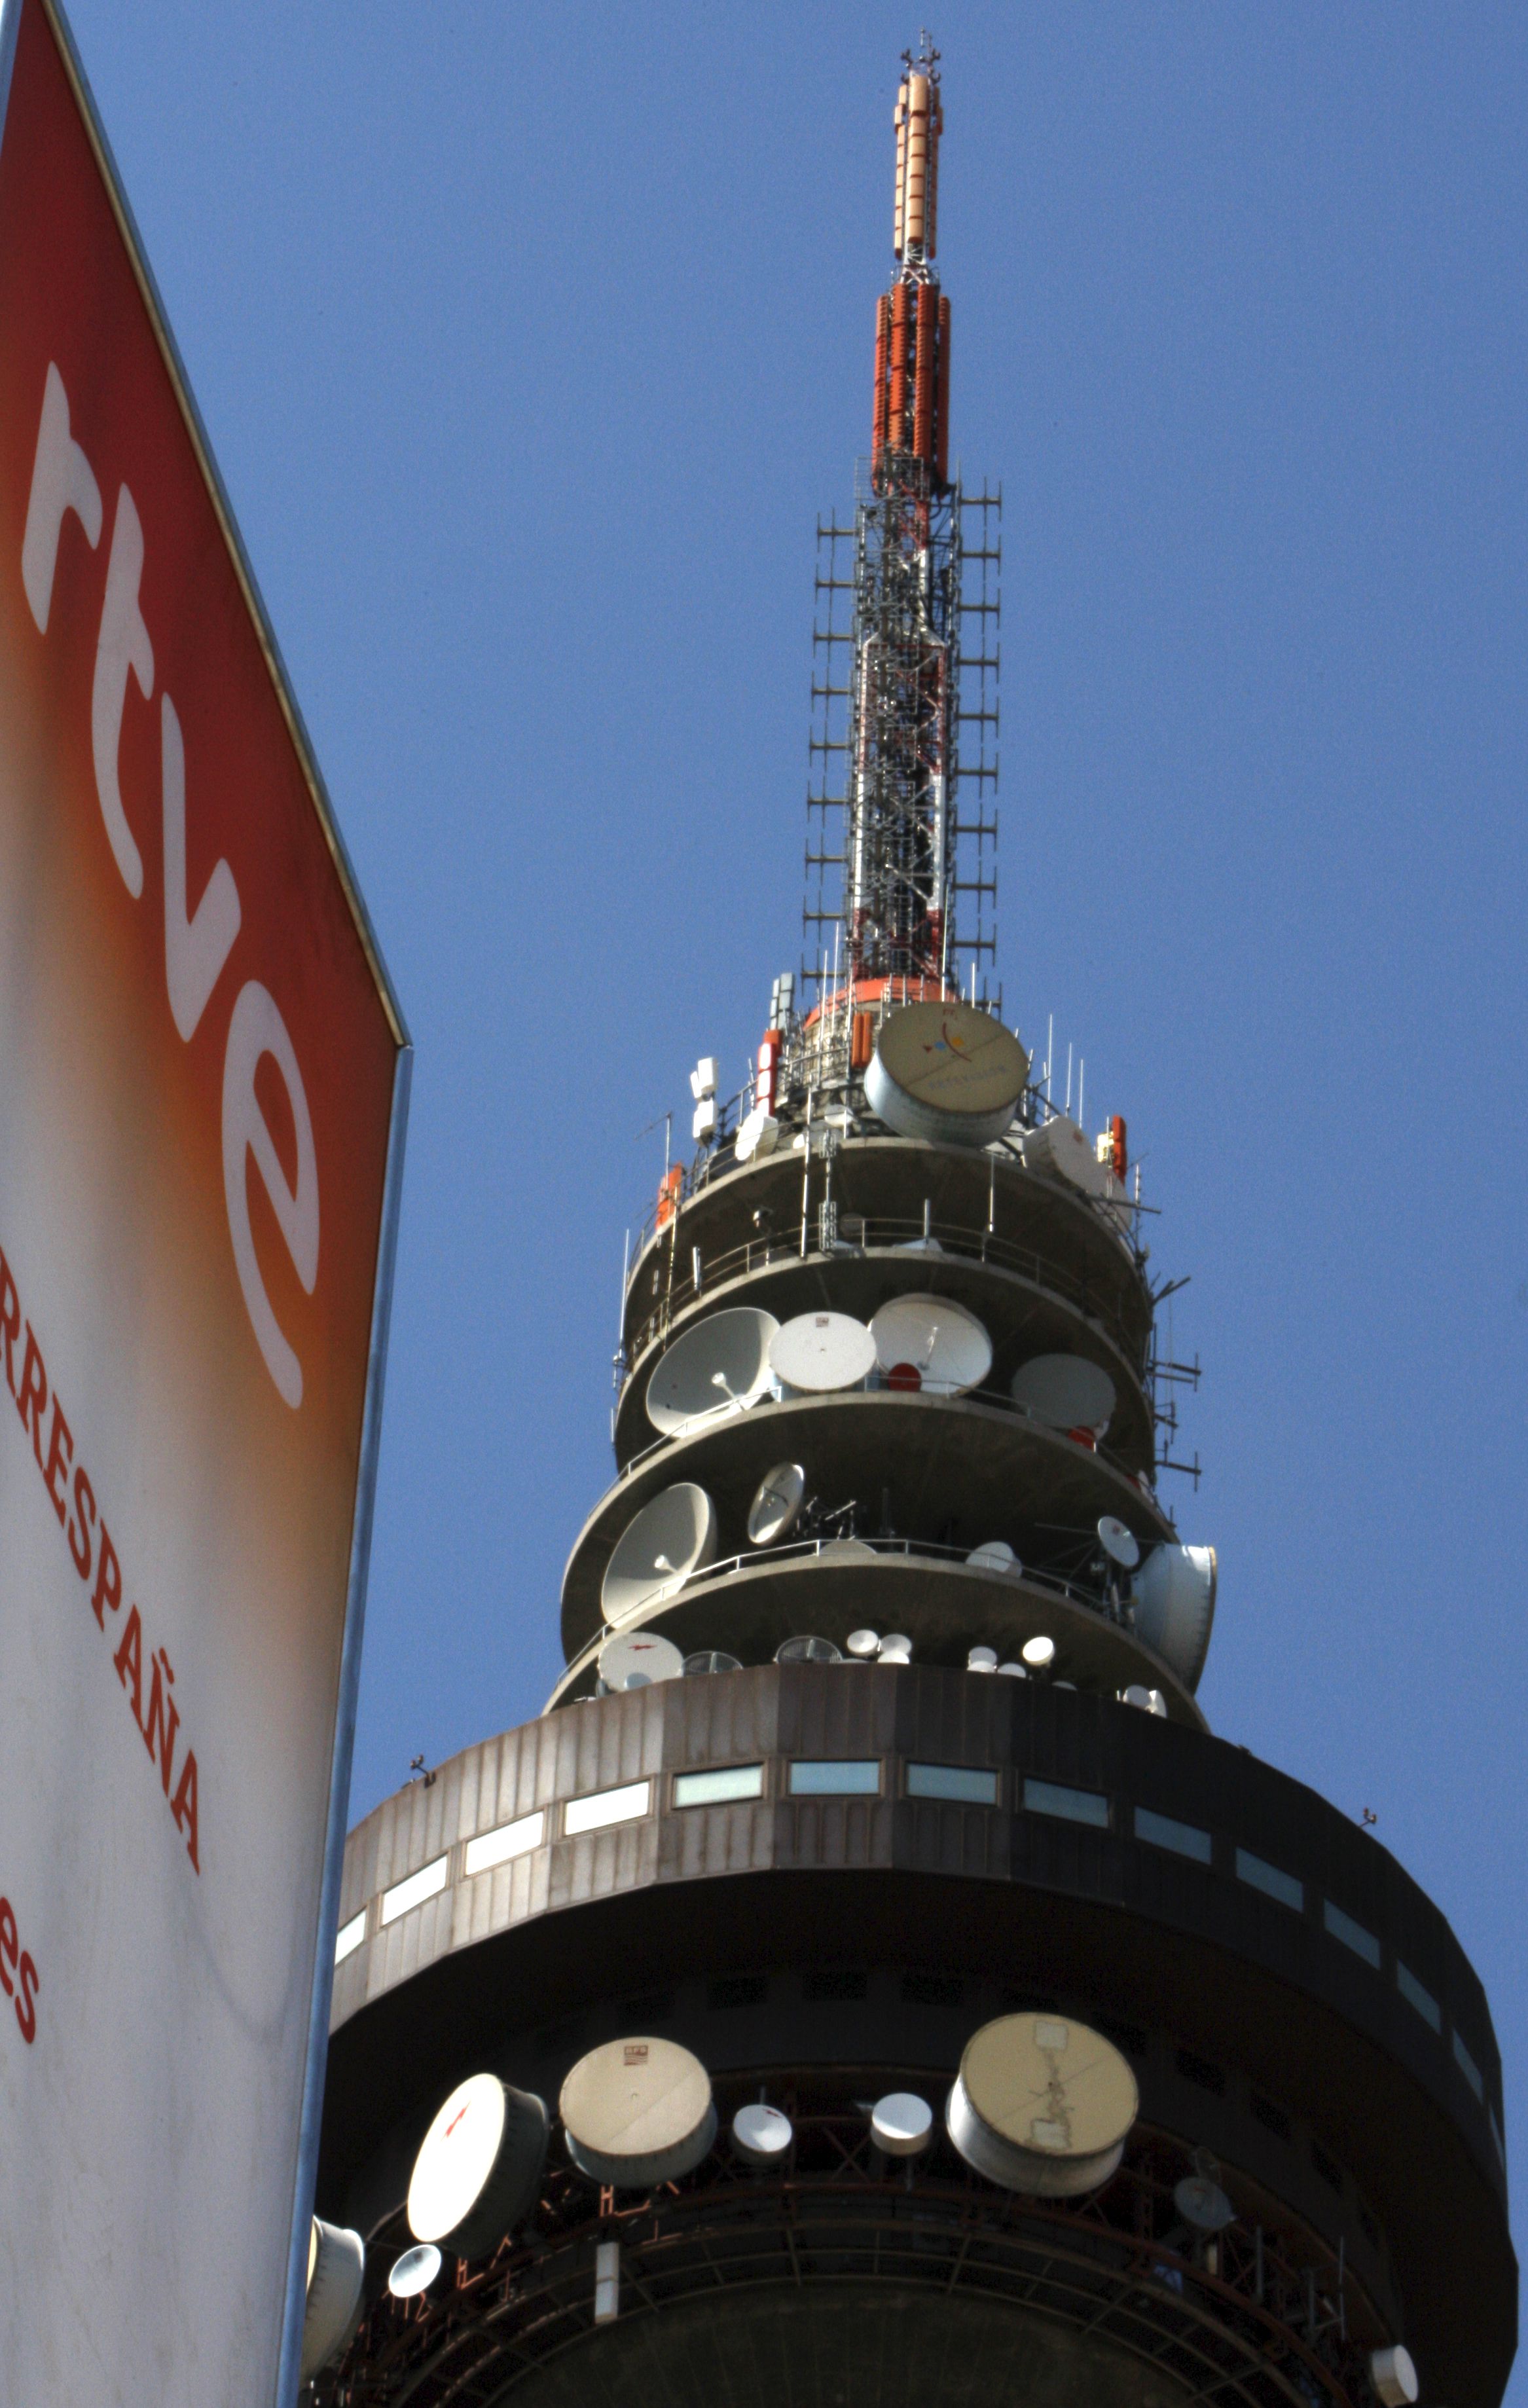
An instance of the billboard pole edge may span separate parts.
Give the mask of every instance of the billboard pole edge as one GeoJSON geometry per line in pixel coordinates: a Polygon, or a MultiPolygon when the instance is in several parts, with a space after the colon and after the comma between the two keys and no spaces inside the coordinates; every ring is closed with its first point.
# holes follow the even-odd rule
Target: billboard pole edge
{"type": "Polygon", "coordinates": [[[405,1043],[396,1055],[352,1535],[307,2056],[293,2193],[285,2300],[275,2408],[295,2408],[306,2296],[308,2239],[319,2156],[335,1964],[334,1956],[348,1815],[404,1165],[413,1064],[413,1049],[405,1043]]]}
{"type": "MultiPolygon", "coordinates": [[[[36,0],[53,35],[85,126],[174,393],[219,523],[327,845],[336,865],[357,933],[397,1044],[405,1048],[411,1042],[399,1003],[249,557],[107,136],[61,0],[36,0]]],[[[0,67],[7,79],[23,0],[7,0],[9,18],[0,22],[0,67]]]]}

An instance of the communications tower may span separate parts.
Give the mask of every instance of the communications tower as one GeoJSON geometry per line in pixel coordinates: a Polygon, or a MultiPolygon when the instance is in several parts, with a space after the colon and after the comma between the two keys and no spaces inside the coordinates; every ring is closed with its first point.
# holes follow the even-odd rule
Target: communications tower
{"type": "Polygon", "coordinates": [[[346,1851],[306,2359],[325,2408],[922,2408],[982,2399],[1030,2408],[1495,2408],[1516,2344],[1498,2057],[1484,1992],[1443,1916],[1371,1835],[1300,1784],[1211,1733],[1195,1698],[1216,1604],[1214,1550],[1181,1533],[1164,1493],[1183,1368],[1163,1358],[1123,1118],[1094,1130],[1019,1040],[992,992],[1000,494],[950,480],[950,312],[935,273],[941,81],[928,45],[906,58],[895,105],[894,272],[877,310],[872,438],[851,523],[821,527],[806,961],[778,980],[748,1087],[725,1100],[713,1060],[695,1068],[693,1160],[668,1170],[626,1274],[613,1428],[618,1475],[575,1540],[562,1590],[565,1671],[540,1718],[471,1747],[365,1817],[346,1851]]]}

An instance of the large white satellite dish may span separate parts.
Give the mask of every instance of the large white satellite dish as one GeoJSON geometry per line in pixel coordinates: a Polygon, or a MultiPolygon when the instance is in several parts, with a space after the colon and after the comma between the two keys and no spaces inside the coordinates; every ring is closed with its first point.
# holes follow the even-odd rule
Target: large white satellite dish
{"type": "Polygon", "coordinates": [[[335,2227],[314,2217],[311,2224],[307,2292],[300,2360],[300,2382],[307,2384],[340,2351],[362,2303],[365,2267],[365,2246],[360,2232],[335,2227]]]}
{"type": "Polygon", "coordinates": [[[760,1483],[750,1510],[746,1530],[750,1542],[757,1546],[768,1546],[784,1541],[796,1523],[805,1496],[805,1470],[801,1465],[786,1462],[774,1466],[760,1483]]]}
{"type": "Polygon", "coordinates": [[[582,2172],[598,2183],[638,2189],[677,2179],[693,2170],[710,2150],[716,2132],[716,2116],[709,2076],[700,2059],[673,2041],[645,2036],[613,2041],[593,2050],[576,2063],[564,2083],[559,2102],[570,2157],[582,2172]]]}
{"type": "Polygon", "coordinates": [[[1115,2172],[1138,2109],[1138,2090],[1127,2059],[1098,2032],[1059,2014],[1028,2013],[1001,2017],[979,2029],[966,2046],[947,2109],[948,2129],[957,2150],[975,2170],[1008,2189],[1041,2197],[1075,2197],[1095,2188],[1115,2172]]]}
{"type": "Polygon", "coordinates": [[[747,1408],[770,1391],[769,1347],[780,1326],[772,1314],[753,1308],[734,1308],[712,1314],[685,1331],[665,1352],[650,1377],[645,1403],[649,1419],[664,1435],[672,1435],[705,1416],[747,1408]]]}
{"type": "Polygon", "coordinates": [[[1018,1039],[992,1015],[954,1000],[911,1003],[889,1014],[880,1028],[865,1080],[865,1098],[871,1110],[897,1134],[935,1143],[985,1145],[1008,1129],[1028,1075],[1029,1058],[1018,1039]]]}
{"type": "Polygon", "coordinates": [[[761,2101],[744,2104],[732,2118],[731,2134],[735,2149],[745,2162],[760,2167],[778,2166],[785,2162],[794,2136],[791,2118],[780,2109],[761,2101]]]}
{"type": "Polygon", "coordinates": [[[1152,1550],[1134,1583],[1135,1626],[1140,1636],[1164,1657],[1191,1691],[1196,1687],[1204,1668],[1212,1631],[1218,1576],[1217,1554],[1212,1547],[1164,1544],[1152,1550]]]}
{"type": "Polygon", "coordinates": [[[769,1365],[786,1391],[808,1394],[829,1393],[855,1387],[866,1379],[876,1363],[876,1342],[867,1326],[847,1315],[830,1311],[799,1315],[783,1325],[770,1343],[769,1365]]]}
{"type": "Polygon", "coordinates": [[[985,1327],[974,1314],[950,1299],[927,1294],[896,1296],[879,1308],[870,1323],[878,1366],[884,1373],[893,1373],[906,1365],[917,1372],[922,1391],[936,1395],[956,1395],[980,1386],[991,1371],[992,1347],[985,1327]]]}
{"type": "Polygon", "coordinates": [[[1025,1168],[1052,1176],[1087,1196],[1101,1197],[1107,1192],[1109,1169],[1098,1161],[1094,1148],[1078,1124],[1064,1113],[1056,1115],[1036,1128],[1024,1132],[1021,1150],[1025,1168]]]}
{"type": "Polygon", "coordinates": [[[1022,1568],[1012,1547],[1006,1541],[999,1540],[984,1542],[969,1552],[965,1558],[966,1565],[980,1571],[995,1571],[1019,1576],[1022,1568]]]}
{"type": "Polygon", "coordinates": [[[1046,1426],[1057,1430],[1097,1429],[1107,1425],[1113,1412],[1116,1393],[1113,1382],[1100,1367],[1086,1357],[1068,1354],[1039,1355],[1021,1365],[1013,1377],[1011,1392],[1017,1405],[1046,1426]]]}
{"type": "Polygon", "coordinates": [[[1106,1555],[1112,1563],[1123,1570],[1132,1570],[1139,1564],[1141,1550],[1137,1540],[1127,1525],[1115,1516],[1104,1515],[1097,1523],[1097,1534],[1106,1555]]]}
{"type": "Polygon", "coordinates": [[[659,1635],[640,1628],[620,1632],[606,1642],[598,1657],[598,1675],[608,1692],[625,1692],[682,1676],[686,1660],[675,1643],[659,1635]]]}
{"type": "Polygon", "coordinates": [[[783,1641],[775,1654],[775,1662],[781,1665],[800,1663],[837,1663],[844,1659],[835,1643],[818,1636],[797,1635],[783,1641]]]}
{"type": "Polygon", "coordinates": [[[406,2206],[409,2229],[416,2242],[441,2245],[468,2259],[493,2249],[536,2202],[547,2152],[549,2124],[542,2100],[513,2088],[492,2073],[469,2076],[443,2101],[416,2156],[406,2206]]]}
{"type": "Polygon", "coordinates": [[[933,2112],[927,2101],[916,2094],[895,2092],[884,2095],[874,2102],[870,2121],[872,2137],[877,2146],[888,2156],[908,2158],[920,2155],[932,2143],[934,2124],[933,2112]]]}
{"type": "Polygon", "coordinates": [[[606,1622],[620,1627],[646,1605],[678,1588],[691,1572],[715,1555],[718,1526],[714,1504],[706,1491],[693,1483],[680,1483],[664,1489],[638,1512],[625,1528],[611,1555],[602,1583],[601,1604],[606,1622]]]}

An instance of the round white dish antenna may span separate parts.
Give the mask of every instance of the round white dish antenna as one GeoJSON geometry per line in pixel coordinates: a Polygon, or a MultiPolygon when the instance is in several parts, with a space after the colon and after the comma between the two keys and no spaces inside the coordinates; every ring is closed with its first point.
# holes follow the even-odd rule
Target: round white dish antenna
{"type": "Polygon", "coordinates": [[[416,2156],[407,2200],[407,2227],[417,2242],[439,2244],[464,2258],[473,2258],[494,2247],[536,2202],[547,2152],[549,2121],[541,2100],[512,2088],[493,2074],[480,2073],[460,2084],[441,2105],[416,2156]]]}
{"type": "Polygon", "coordinates": [[[850,1633],[845,1644],[850,1658],[859,1661],[874,1660],[878,1655],[880,1646],[879,1635],[871,1628],[859,1628],[850,1633]]]}
{"type": "Polygon", "coordinates": [[[1080,1125],[1066,1114],[1057,1114],[1035,1129],[1025,1132],[1021,1149],[1025,1168],[1057,1179],[1084,1195],[1101,1198],[1108,1192],[1109,1171],[1097,1158],[1095,1151],[1080,1125]]]}
{"type": "Polygon", "coordinates": [[[1113,2175],[1138,2109],[1138,2092],[1129,2063],[1113,2045],[1087,2026],[1055,2014],[1028,2013],[1002,2017],[983,2027],[967,2044],[947,2109],[948,2129],[958,2151],[974,2169],[1007,2189],[1043,2197],[1074,2197],[1093,2189],[1113,2175]]]}
{"type": "Polygon", "coordinates": [[[1028,1675],[1027,1669],[1022,1663],[1007,1660],[999,1663],[997,1670],[1000,1675],[1022,1679],[1026,1679],[1028,1675]]]}
{"type": "Polygon", "coordinates": [[[878,1365],[893,1386],[896,1373],[907,1367],[916,1371],[922,1393],[946,1396],[961,1394],[980,1386],[990,1374],[992,1357],[992,1340],[978,1318],[952,1300],[931,1295],[902,1295],[880,1306],[869,1325],[875,1341],[878,1365]]]}
{"type": "Polygon", "coordinates": [[[741,1659],[723,1651],[704,1649],[684,1656],[682,1670],[684,1676],[696,1676],[733,1671],[743,1669],[741,1659]]]}
{"type": "Polygon", "coordinates": [[[1012,1547],[1002,1540],[981,1543],[967,1555],[965,1560],[968,1567],[980,1570],[1001,1572],[1017,1575],[1021,1571],[1021,1567],[1012,1547]]]}
{"type": "Polygon", "coordinates": [[[341,2351],[361,2307],[365,2268],[365,2245],[360,2232],[333,2226],[314,2217],[311,2225],[306,2303],[301,2346],[300,2381],[307,2384],[341,2351]]]}
{"type": "Polygon", "coordinates": [[[870,2122],[872,2137],[877,2146],[888,2156],[908,2159],[924,2152],[931,2143],[934,2132],[934,2114],[927,2101],[916,2094],[895,2091],[878,2100],[872,2108],[870,2122]]]}
{"type": "Polygon", "coordinates": [[[966,1669],[971,1671],[981,1673],[992,1673],[996,1671],[999,1660],[995,1650],[984,1645],[974,1645],[968,1652],[966,1669]]]}
{"type": "Polygon", "coordinates": [[[712,1314],[689,1328],[666,1350],[650,1377],[645,1407],[650,1423],[664,1435],[674,1435],[700,1419],[750,1407],[770,1392],[769,1347],[780,1326],[772,1314],[751,1308],[732,1308],[712,1314]]]}
{"type": "Polygon", "coordinates": [[[908,1004],[890,1013],[880,1028],[865,1080],[865,1097],[870,1109],[896,1134],[933,1142],[984,1146],[1008,1129],[1028,1075],[1029,1058],[1019,1039],[995,1018],[966,1004],[947,1000],[908,1004]]]}
{"type": "Polygon", "coordinates": [[[1097,1523],[1097,1534],[1106,1555],[1114,1564],[1124,1570],[1132,1570],[1139,1564],[1141,1552],[1139,1542],[1127,1525],[1115,1516],[1104,1515],[1097,1523]]]}
{"type": "Polygon", "coordinates": [[[860,1386],[876,1366],[876,1342],[866,1325],[840,1312],[825,1312],[798,1315],[781,1326],[769,1346],[769,1366],[785,1393],[820,1395],[860,1386]]]}
{"type": "Polygon", "coordinates": [[[1217,1555],[1213,1547],[1169,1544],[1153,1549],[1134,1582],[1135,1627],[1139,1636],[1167,1662],[1191,1691],[1195,1689],[1203,1671],[1212,1631],[1218,1576],[1217,1555]]]}
{"type": "Polygon", "coordinates": [[[742,2106],[732,2118],[731,2138],[737,2155],[746,2162],[762,2168],[782,2165],[792,2146],[794,2132],[790,2117],[779,2109],[759,2101],[742,2106]]]}
{"type": "Polygon", "coordinates": [[[878,1654],[878,1661],[883,1664],[908,1664],[912,1661],[913,1648],[911,1639],[904,1634],[889,1633],[881,1638],[878,1654]]]}
{"type": "Polygon", "coordinates": [[[590,2179],[620,2188],[641,2188],[679,2178],[702,2161],[713,2143],[717,2125],[709,2076],[700,2060],[678,2043],[659,2038],[636,2037],[607,2042],[580,2058],[564,2080],[558,2103],[572,2160],[590,2179]]]}
{"type": "Polygon", "coordinates": [[[865,1541],[846,1537],[837,1537],[823,1541],[818,1549],[818,1561],[872,1558],[877,1551],[865,1541]]]}
{"type": "Polygon", "coordinates": [[[766,1546],[783,1542],[796,1523],[805,1497],[805,1470],[801,1465],[787,1462],[775,1465],[760,1484],[750,1509],[746,1531],[752,1545],[766,1546]]]}
{"type": "Polygon", "coordinates": [[[1404,2346],[1398,2344],[1372,2351],[1369,2358],[1370,2379],[1384,2408],[1415,2408],[1420,2387],[1413,2361],[1404,2346]]]}
{"type": "Polygon", "coordinates": [[[424,2244],[406,2250],[394,2262],[388,2278],[388,2289],[393,2298],[404,2299],[418,2297],[429,2288],[438,2276],[443,2262],[441,2251],[435,2244],[424,2244]]]}
{"type": "Polygon", "coordinates": [[[832,1641],[817,1636],[803,1635],[787,1638],[777,1650],[774,1660],[778,1664],[821,1663],[835,1663],[843,1660],[840,1651],[832,1641]]]}
{"type": "Polygon", "coordinates": [[[1036,1672],[1049,1670],[1053,1665],[1056,1657],[1055,1641],[1047,1635],[1036,1634],[1023,1642],[1021,1651],[1021,1662],[1029,1671],[1036,1672]]]}
{"type": "Polygon", "coordinates": [[[633,1517],[615,1546],[602,1583],[601,1604],[605,1620],[615,1627],[625,1623],[646,1606],[677,1590],[691,1572],[715,1555],[718,1526],[714,1504],[705,1490],[693,1483],[678,1483],[661,1492],[633,1517]]]}
{"type": "Polygon", "coordinates": [[[1116,1391],[1112,1380],[1101,1368],[1086,1357],[1065,1354],[1036,1356],[1021,1366],[1014,1376],[1010,1389],[1016,1404],[1047,1427],[1066,1432],[1078,1427],[1095,1431],[1107,1426],[1114,1409],[1116,1391]]]}
{"type": "Polygon", "coordinates": [[[685,1671],[685,1659],[678,1648],[664,1637],[640,1628],[618,1633],[606,1642],[598,1656],[598,1675],[608,1692],[623,1693],[678,1677],[685,1671]]]}
{"type": "Polygon", "coordinates": [[[1225,2229],[1235,2219],[1235,2210],[1232,2202],[1221,2186],[1207,2175],[1195,2174],[1178,2181],[1174,2189],[1174,2201],[1179,2214],[1193,2229],[1209,2234],[1216,2234],[1225,2229]]]}

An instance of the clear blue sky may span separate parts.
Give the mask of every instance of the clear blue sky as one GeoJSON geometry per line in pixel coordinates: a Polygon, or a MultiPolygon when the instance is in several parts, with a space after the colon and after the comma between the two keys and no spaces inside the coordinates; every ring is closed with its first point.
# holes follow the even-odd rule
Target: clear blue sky
{"type": "MultiPolygon", "coordinates": [[[[1154,1269],[1192,1273],[1174,1335],[1207,1369],[1183,1433],[1207,1476],[1173,1493],[1183,1535],[1221,1549],[1221,1621],[1202,1697],[1214,1727],[1378,1821],[1378,1834],[1441,1902],[1487,1982],[1507,2065],[1509,2135],[1528,2114],[1528,1991],[1523,1981],[1528,1162],[1524,1010],[1528,15],[1511,6],[950,4],[934,25],[947,69],[940,259],[954,307],[954,449],[1006,490],[1000,968],[1010,1019],[1085,1053],[1090,1115],[1123,1111],[1158,1206],[1154,1269]]],[[[419,1048],[353,1801],[359,1813],[429,1758],[536,1712],[558,1669],[554,1609],[565,1549],[609,1474],[607,1413],[623,1229],[647,1209],[690,1062],[714,1050],[738,1081],[775,974],[798,957],[815,516],[846,507],[866,437],[873,302],[890,265],[890,117],[897,56],[917,21],[886,7],[225,6],[225,0],[74,0],[76,31],[419,1048]]]]}

